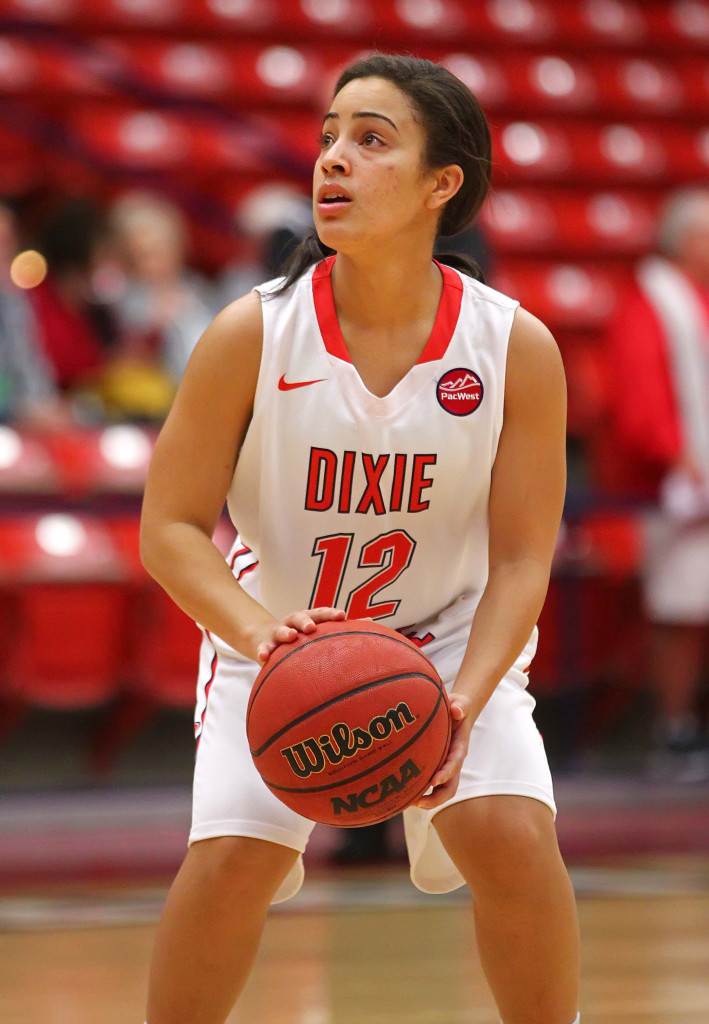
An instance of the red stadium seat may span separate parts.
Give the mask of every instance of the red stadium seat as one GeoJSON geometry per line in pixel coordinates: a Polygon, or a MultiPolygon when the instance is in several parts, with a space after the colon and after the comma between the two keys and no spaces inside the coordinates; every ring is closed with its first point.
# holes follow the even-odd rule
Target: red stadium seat
{"type": "Polygon", "coordinates": [[[680,48],[696,52],[709,49],[709,5],[703,0],[669,0],[669,2],[651,5],[648,16],[652,40],[667,49],[680,48]]]}
{"type": "Polygon", "coordinates": [[[63,488],[67,493],[78,494],[115,493],[142,494],[155,439],[155,433],[134,425],[122,424],[99,429],[59,431],[46,435],[44,443],[52,455],[59,472],[63,488]]]}
{"type": "Polygon", "coordinates": [[[201,641],[201,633],[192,621],[160,587],[148,587],[143,596],[135,663],[135,693],[161,707],[191,708],[194,703],[199,649],[201,641]]]}
{"type": "MultiPolygon", "coordinates": [[[[189,40],[140,39],[136,40],[103,41],[103,59],[112,61],[112,74],[120,73],[132,89],[156,91],[170,101],[177,97],[235,102],[239,108],[255,105],[265,107],[287,104],[312,105],[323,75],[323,63],[313,47],[261,44],[250,42],[200,42],[189,40]]],[[[336,53],[329,56],[332,63],[338,60],[336,53]]]]}
{"type": "Polygon", "coordinates": [[[37,583],[17,589],[15,613],[16,642],[9,656],[7,690],[17,699],[28,706],[60,709],[83,708],[105,703],[119,692],[125,656],[128,594],[118,583],[94,582],[76,582],[69,584],[37,583]]]}
{"type": "Polygon", "coordinates": [[[500,190],[494,192],[483,209],[482,222],[496,251],[532,251],[542,253],[548,250],[555,251],[558,245],[560,225],[554,203],[537,191],[525,190],[500,190]]]}
{"type": "Polygon", "coordinates": [[[189,41],[142,40],[136,41],[112,42],[111,47],[112,56],[133,80],[149,87],[162,89],[169,95],[219,99],[233,94],[235,89],[236,69],[234,62],[228,58],[223,49],[214,44],[189,41]]]}
{"type": "Polygon", "coordinates": [[[520,253],[591,255],[617,255],[638,256],[649,249],[654,240],[658,200],[631,193],[599,192],[572,194],[565,190],[520,189],[495,191],[483,210],[483,222],[495,249],[501,252],[520,253]]]}
{"type": "Polygon", "coordinates": [[[516,57],[512,55],[508,63],[509,68],[510,96],[516,98],[520,113],[530,110],[561,114],[567,111],[583,111],[592,109],[597,105],[598,88],[593,70],[588,63],[573,57],[550,54],[516,57]]]}
{"type": "Polygon", "coordinates": [[[43,179],[44,167],[40,149],[31,139],[0,123],[0,193],[6,196],[22,195],[29,189],[37,186],[43,179]]]}
{"type": "Polygon", "coordinates": [[[649,27],[644,5],[630,0],[585,0],[572,4],[557,0],[554,9],[558,20],[560,33],[566,41],[585,48],[642,46],[647,38],[649,27]]]}
{"type": "Polygon", "coordinates": [[[40,69],[37,57],[30,46],[26,43],[18,39],[5,37],[0,40],[0,95],[11,94],[21,94],[31,91],[35,88],[40,77],[40,69]]]}
{"type": "Polygon", "coordinates": [[[0,564],[3,568],[4,578],[10,582],[24,585],[37,582],[80,583],[92,581],[123,581],[126,575],[126,565],[101,520],[95,516],[77,515],[65,513],[50,513],[43,515],[22,515],[0,519],[0,564]]]}
{"type": "Polygon", "coordinates": [[[692,57],[676,63],[677,70],[682,80],[685,96],[686,111],[705,119],[709,103],[709,72],[706,59],[700,59],[692,57]]]}
{"type": "Polygon", "coordinates": [[[182,0],[89,0],[85,5],[87,9],[85,16],[95,24],[121,28],[169,30],[179,25],[182,11],[182,0]]]}
{"type": "Polygon", "coordinates": [[[501,110],[525,120],[531,116],[560,117],[569,114],[586,113],[607,120],[610,113],[617,117],[671,117],[683,120],[696,120],[705,114],[707,101],[707,77],[702,62],[668,61],[642,55],[627,57],[586,54],[582,56],[561,52],[530,53],[516,49],[502,58],[482,53],[440,53],[432,54],[467,83],[488,111],[501,110]]]}
{"type": "Polygon", "coordinates": [[[563,179],[572,176],[574,170],[569,133],[555,125],[541,124],[524,121],[499,125],[493,136],[495,143],[494,150],[497,173],[504,175],[504,180],[521,181],[528,179],[563,179]]]}
{"type": "Polygon", "coordinates": [[[183,27],[188,27],[195,33],[213,33],[221,37],[228,35],[234,37],[248,33],[274,33],[281,24],[279,5],[277,0],[185,0],[181,7],[180,22],[183,27]]]}
{"type": "Polygon", "coordinates": [[[523,306],[552,328],[579,331],[596,330],[603,326],[615,306],[619,275],[606,265],[602,269],[589,264],[506,261],[503,271],[499,272],[493,283],[495,287],[519,300],[523,306]]]}
{"type": "Polygon", "coordinates": [[[118,692],[125,659],[129,594],[124,584],[125,566],[105,529],[97,519],[61,514],[26,516],[0,521],[0,564],[5,595],[11,599],[13,635],[4,683],[5,695],[22,707],[68,708],[87,707],[106,702],[118,692]]]}
{"type": "Polygon", "coordinates": [[[552,121],[498,123],[493,132],[497,172],[505,183],[529,181],[552,181],[573,183],[577,186],[603,182],[612,185],[677,184],[704,176],[709,165],[709,130],[685,127],[674,124],[624,124],[612,123],[601,125],[556,120],[552,121]]]}
{"type": "Polygon", "coordinates": [[[201,113],[167,113],[153,109],[128,108],[89,103],[79,105],[69,118],[69,125],[78,143],[95,159],[106,165],[115,165],[117,171],[155,172],[192,183],[206,182],[211,190],[216,175],[230,182],[235,176],[264,177],[285,169],[305,180],[310,180],[320,126],[319,118],[294,112],[279,115],[258,111],[232,118],[211,118],[201,113]]]}
{"type": "Polygon", "coordinates": [[[678,183],[705,173],[707,164],[702,155],[697,131],[666,124],[654,127],[647,125],[609,124],[585,141],[580,140],[578,158],[590,174],[594,165],[602,178],[613,176],[618,180],[678,183]]]}
{"type": "Polygon", "coordinates": [[[92,97],[112,95],[115,91],[106,79],[105,68],[100,61],[100,51],[92,45],[82,48],[67,46],[63,48],[50,44],[43,38],[24,41],[15,37],[6,37],[0,41],[0,94],[18,95],[51,100],[63,95],[92,97]]]}
{"type": "Polygon", "coordinates": [[[686,102],[684,92],[683,81],[672,66],[664,62],[642,56],[609,60],[604,59],[594,61],[600,97],[601,109],[617,111],[624,115],[637,116],[678,114],[683,110],[686,102]]]}
{"type": "Polygon", "coordinates": [[[412,45],[420,45],[422,38],[428,44],[441,40],[454,39],[466,34],[465,31],[468,26],[469,6],[459,0],[393,0],[393,2],[381,6],[376,12],[376,23],[380,31],[390,32],[397,37],[404,38],[412,45]]]}
{"type": "Polygon", "coordinates": [[[59,23],[71,21],[75,13],[75,4],[70,0],[3,0],[0,4],[0,13],[12,18],[19,18],[42,23],[59,23]]]}
{"type": "Polygon", "coordinates": [[[449,70],[463,81],[474,93],[484,108],[493,109],[506,105],[511,101],[509,80],[506,71],[506,62],[494,58],[486,54],[471,54],[464,52],[453,52],[442,56],[441,61],[449,70]]]}
{"type": "Polygon", "coordinates": [[[296,103],[310,107],[323,73],[323,66],[314,50],[286,45],[244,47],[233,51],[237,69],[237,87],[240,100],[265,105],[288,103],[296,103]]]}
{"type": "Polygon", "coordinates": [[[199,154],[195,133],[188,122],[176,115],[155,110],[133,108],[115,109],[83,104],[78,109],[69,113],[68,124],[76,139],[93,158],[102,159],[121,167],[146,170],[176,169],[186,162],[198,160],[199,154]]]}
{"type": "Polygon", "coordinates": [[[577,540],[584,552],[584,557],[588,567],[608,578],[618,580],[635,577],[640,569],[643,547],[643,529],[641,520],[635,513],[599,512],[588,514],[579,526],[577,540]]]}
{"type": "MultiPolygon", "coordinates": [[[[130,623],[131,645],[128,653],[121,701],[96,738],[91,761],[96,769],[103,772],[110,770],[117,756],[161,709],[191,710],[194,706],[201,633],[194,623],[157,584],[150,580],[140,564],[139,545],[139,523],[136,517],[113,518],[108,524],[115,542],[130,568],[133,585],[132,612],[130,623]]],[[[234,530],[225,522],[220,522],[215,533],[215,543],[226,555],[234,536],[234,530]]]]}
{"type": "Polygon", "coordinates": [[[61,488],[61,475],[58,467],[49,450],[39,437],[19,431],[8,425],[0,425],[0,494],[32,495],[57,493],[61,488]]]}
{"type": "Polygon", "coordinates": [[[525,44],[544,42],[555,37],[558,31],[558,19],[552,4],[535,0],[493,0],[481,7],[478,15],[483,22],[484,28],[502,41],[514,44],[521,42],[525,44]]]}
{"type": "Polygon", "coordinates": [[[575,217],[571,202],[559,215],[563,228],[563,239],[569,249],[575,246],[581,251],[613,254],[622,253],[638,256],[650,249],[655,237],[659,200],[645,200],[637,196],[608,192],[592,194],[582,199],[579,204],[582,208],[575,217]]]}

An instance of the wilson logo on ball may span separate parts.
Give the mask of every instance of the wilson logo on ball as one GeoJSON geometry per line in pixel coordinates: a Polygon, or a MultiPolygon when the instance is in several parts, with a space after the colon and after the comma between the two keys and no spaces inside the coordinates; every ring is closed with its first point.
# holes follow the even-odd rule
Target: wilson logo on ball
{"type": "Polygon", "coordinates": [[[459,367],[448,371],[438,380],[436,393],[438,402],[445,411],[456,416],[467,416],[476,410],[480,405],[483,399],[484,389],[480,377],[474,372],[467,368],[459,367]]]}
{"type": "Polygon", "coordinates": [[[329,732],[317,738],[312,737],[280,750],[292,771],[298,778],[304,779],[325,769],[327,762],[334,765],[339,764],[343,759],[353,757],[358,751],[370,748],[376,740],[383,740],[389,737],[393,731],[399,732],[407,726],[415,722],[415,716],[405,702],[401,702],[395,707],[390,709],[383,715],[373,717],[366,728],[357,727],[352,730],[346,723],[336,723],[329,732]]]}
{"type": "Polygon", "coordinates": [[[410,759],[400,766],[398,775],[390,774],[375,785],[371,785],[358,792],[349,793],[345,798],[336,796],[331,798],[334,815],[339,815],[343,812],[351,814],[380,803],[393,794],[400,793],[410,781],[420,775],[420,770],[413,760],[410,759]]]}

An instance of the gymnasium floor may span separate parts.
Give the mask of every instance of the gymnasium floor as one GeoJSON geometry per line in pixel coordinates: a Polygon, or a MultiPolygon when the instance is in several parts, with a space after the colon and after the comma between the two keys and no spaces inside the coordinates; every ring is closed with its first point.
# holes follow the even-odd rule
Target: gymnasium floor
{"type": "MultiPolygon", "coordinates": [[[[0,801],[0,1019],[8,1024],[141,1024],[146,975],[155,924],[173,868],[181,855],[189,809],[189,789],[182,786],[165,789],[16,794],[0,801]]],[[[559,831],[579,900],[583,941],[582,1024],[707,1024],[709,1020],[709,822],[705,788],[648,785],[630,777],[558,779],[559,831]]],[[[326,866],[335,838],[331,830],[316,831],[308,857],[308,877],[299,897],[271,913],[256,970],[231,1024],[496,1024],[497,1018],[477,961],[471,912],[463,893],[427,898],[414,890],[402,865],[344,871],[326,866]]],[[[400,850],[401,836],[394,832],[394,847],[400,850]]]]}
{"type": "MultiPolygon", "coordinates": [[[[260,958],[240,1007],[229,1024],[495,1024],[496,1017],[476,956],[471,913],[462,895],[428,900],[415,894],[401,870],[310,878],[297,904],[271,913],[260,958]]],[[[691,859],[573,870],[583,930],[583,1024],[705,1024],[709,1019],[709,860],[691,859]]],[[[147,966],[157,914],[165,892],[164,885],[110,888],[95,885],[45,889],[32,895],[6,894],[0,906],[0,1019],[9,1024],[121,1024],[141,1021],[147,966]]]]}

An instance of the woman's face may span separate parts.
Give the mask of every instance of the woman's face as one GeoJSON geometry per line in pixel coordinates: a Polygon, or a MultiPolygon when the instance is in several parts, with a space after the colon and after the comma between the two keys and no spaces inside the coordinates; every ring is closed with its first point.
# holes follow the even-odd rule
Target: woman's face
{"type": "Polygon", "coordinates": [[[314,221],[321,241],[333,249],[345,251],[387,243],[410,228],[434,235],[439,210],[428,208],[426,201],[435,185],[436,175],[424,167],[425,135],[407,96],[389,81],[376,77],[350,81],[336,96],[323,122],[320,156],[315,166],[313,195],[314,221]]]}

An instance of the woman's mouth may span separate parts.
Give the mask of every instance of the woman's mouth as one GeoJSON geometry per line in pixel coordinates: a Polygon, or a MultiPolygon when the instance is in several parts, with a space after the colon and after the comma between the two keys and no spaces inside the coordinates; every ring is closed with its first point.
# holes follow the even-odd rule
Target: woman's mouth
{"type": "Polygon", "coordinates": [[[335,212],[343,209],[349,205],[352,201],[351,197],[346,189],[334,184],[325,184],[320,187],[317,194],[317,203],[319,211],[324,211],[335,212]]]}

